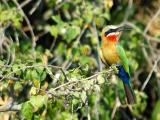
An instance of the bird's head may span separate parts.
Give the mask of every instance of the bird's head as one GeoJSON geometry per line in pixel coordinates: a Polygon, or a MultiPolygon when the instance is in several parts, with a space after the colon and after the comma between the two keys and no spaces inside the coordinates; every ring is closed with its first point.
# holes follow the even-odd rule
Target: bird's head
{"type": "Polygon", "coordinates": [[[105,40],[114,42],[118,41],[119,35],[120,35],[122,31],[129,30],[132,28],[126,25],[118,27],[113,25],[108,25],[110,26],[106,26],[102,31],[102,35],[101,33],[102,40],[105,40]]]}

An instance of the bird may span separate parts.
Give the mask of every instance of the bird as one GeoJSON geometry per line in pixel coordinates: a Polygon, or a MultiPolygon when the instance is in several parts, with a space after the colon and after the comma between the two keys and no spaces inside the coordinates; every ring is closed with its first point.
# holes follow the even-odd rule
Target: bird
{"type": "Polygon", "coordinates": [[[131,86],[131,80],[129,68],[129,63],[124,49],[119,42],[119,39],[122,32],[126,30],[130,30],[131,28],[131,27],[127,25],[119,26],[120,27],[113,25],[108,25],[102,29],[101,36],[101,47],[99,51],[100,57],[103,63],[107,66],[110,65],[108,66],[116,65],[117,71],[118,69],[117,75],[123,82],[125,93],[127,99],[127,103],[130,104],[134,104],[136,103],[136,99],[135,94],[131,86]]]}

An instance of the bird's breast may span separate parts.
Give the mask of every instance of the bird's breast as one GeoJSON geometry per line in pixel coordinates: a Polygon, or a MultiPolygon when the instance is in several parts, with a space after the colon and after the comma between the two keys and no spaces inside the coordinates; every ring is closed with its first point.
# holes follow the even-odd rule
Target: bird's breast
{"type": "Polygon", "coordinates": [[[102,45],[102,50],[103,56],[106,62],[111,65],[114,64],[116,64],[120,63],[120,59],[116,49],[116,46],[114,45],[104,45],[103,47],[102,45]]]}

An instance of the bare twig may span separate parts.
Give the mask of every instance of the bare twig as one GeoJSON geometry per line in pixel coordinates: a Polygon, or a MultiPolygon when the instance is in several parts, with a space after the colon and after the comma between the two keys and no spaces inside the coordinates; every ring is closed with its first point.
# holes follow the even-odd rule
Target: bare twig
{"type": "MultiPolygon", "coordinates": [[[[147,33],[154,20],[157,18],[160,13],[160,8],[159,8],[152,18],[147,25],[143,33],[144,35],[145,37],[147,33]]],[[[155,55],[153,49],[152,51],[152,47],[148,38],[145,39],[147,40],[150,50],[151,54],[153,57],[153,59],[155,55]]],[[[150,62],[149,64],[151,65],[152,63],[150,59],[149,63],[150,62]]],[[[145,51],[147,50],[145,48],[141,48],[145,50],[142,51],[146,50],[145,51]]],[[[148,54],[147,56],[148,61],[149,59],[148,54]]]]}
{"type": "MultiPolygon", "coordinates": [[[[34,68],[39,67],[48,67],[46,66],[56,69],[60,69],[61,71],[62,67],[51,65],[45,65],[41,64],[43,65],[38,65],[28,66],[22,67],[19,69],[15,71],[9,73],[1,78],[0,81],[4,80],[4,79],[9,77],[11,75],[19,71],[26,69],[34,68]]],[[[11,66],[7,65],[9,66],[5,65],[0,65],[0,66],[5,67],[13,67],[11,66]]]]}
{"type": "Polygon", "coordinates": [[[36,42],[36,38],[33,31],[32,27],[28,18],[25,14],[23,10],[17,1],[18,0],[12,0],[16,5],[21,12],[20,11],[21,14],[24,18],[29,28],[31,34],[32,40],[32,47],[33,55],[35,58],[35,52],[36,42]]]}
{"type": "Polygon", "coordinates": [[[109,73],[114,70],[110,69],[107,71],[97,72],[97,73],[89,77],[83,79],[70,81],[66,83],[62,84],[57,87],[50,89],[51,90],[47,92],[51,94],[52,94],[52,92],[63,87],[70,85],[74,85],[78,83],[79,82],[80,82],[92,79],[100,74],[105,73],[109,73]]]}
{"type": "Polygon", "coordinates": [[[57,10],[62,7],[65,3],[70,2],[70,0],[65,0],[61,2],[56,5],[55,10],[57,10]]]}
{"type": "Polygon", "coordinates": [[[117,95],[114,107],[111,115],[111,119],[113,120],[118,107],[120,106],[120,104],[119,97],[117,95]]]}
{"type": "Polygon", "coordinates": [[[160,60],[160,56],[155,62],[154,65],[147,78],[143,84],[141,90],[142,92],[144,90],[151,77],[152,74],[155,70],[157,66],[157,64],[160,60]]]}
{"type": "Polygon", "coordinates": [[[97,41],[97,53],[98,59],[99,71],[102,71],[102,64],[100,56],[98,51],[100,50],[100,44],[98,36],[97,30],[94,19],[93,21],[93,28],[91,30],[93,34],[94,38],[95,37],[97,41]]]}
{"type": "Polygon", "coordinates": [[[2,0],[2,1],[7,7],[9,10],[9,5],[6,0],[2,0]]]}
{"type": "Polygon", "coordinates": [[[154,42],[160,43],[160,39],[159,39],[155,37],[153,37],[147,34],[143,34],[145,33],[141,30],[140,29],[139,27],[130,22],[126,22],[126,24],[130,26],[138,33],[147,39],[154,42]]]}
{"type": "Polygon", "coordinates": [[[13,105],[11,102],[11,104],[7,104],[7,105],[0,106],[0,112],[13,111],[20,111],[22,106],[21,104],[17,105],[13,105]]]}
{"type": "Polygon", "coordinates": [[[80,42],[80,40],[88,26],[89,25],[84,25],[84,26],[76,40],[74,44],[76,46],[78,46],[80,42]]]}
{"type": "Polygon", "coordinates": [[[144,31],[145,35],[147,33],[154,20],[157,18],[160,13],[160,8],[159,8],[150,21],[147,25],[144,31]]]}
{"type": "Polygon", "coordinates": [[[123,20],[124,25],[126,21],[127,21],[131,11],[133,11],[131,9],[133,4],[133,0],[129,0],[128,2],[128,6],[126,11],[125,16],[123,20]]]}
{"type": "MultiPolygon", "coordinates": [[[[20,79],[21,78],[13,77],[4,77],[4,79],[12,80],[16,81],[20,79]]],[[[0,79],[3,78],[2,74],[1,76],[0,74],[0,79]]]]}
{"type": "Polygon", "coordinates": [[[20,4],[20,7],[22,8],[32,1],[33,0],[26,0],[24,1],[20,4]]]}
{"type": "Polygon", "coordinates": [[[40,4],[41,2],[41,0],[38,0],[33,8],[30,10],[29,14],[32,15],[36,10],[40,4]]]}

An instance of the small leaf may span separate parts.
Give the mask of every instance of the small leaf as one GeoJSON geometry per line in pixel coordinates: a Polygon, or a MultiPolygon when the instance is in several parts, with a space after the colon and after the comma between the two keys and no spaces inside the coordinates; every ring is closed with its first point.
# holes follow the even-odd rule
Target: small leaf
{"type": "Polygon", "coordinates": [[[32,87],[30,90],[30,95],[36,95],[37,93],[37,88],[36,87],[32,87]]]}
{"type": "Polygon", "coordinates": [[[25,102],[22,106],[21,112],[23,116],[26,120],[32,120],[33,112],[33,108],[30,102],[25,102]]]}
{"type": "Polygon", "coordinates": [[[152,113],[152,120],[160,120],[160,100],[158,101],[157,102],[152,113]]]}
{"type": "Polygon", "coordinates": [[[37,95],[38,96],[33,96],[30,98],[30,102],[33,106],[34,107],[34,111],[36,111],[42,107],[47,104],[48,97],[47,96],[37,95]]]}
{"type": "Polygon", "coordinates": [[[80,32],[80,28],[76,26],[71,26],[73,27],[70,27],[67,29],[65,38],[68,43],[72,41],[72,40],[76,38],[76,37],[80,32]]]}
{"type": "Polygon", "coordinates": [[[23,88],[22,84],[20,82],[16,82],[14,86],[14,90],[17,91],[21,91],[23,88]]]}
{"type": "Polygon", "coordinates": [[[59,23],[63,21],[61,20],[60,16],[57,15],[55,16],[50,17],[57,23],[59,24],[59,23]]]}
{"type": "Polygon", "coordinates": [[[78,98],[79,98],[80,94],[79,92],[74,92],[73,95],[78,98]]]}
{"type": "Polygon", "coordinates": [[[52,36],[54,36],[56,39],[58,35],[58,28],[57,27],[52,25],[49,29],[50,32],[52,36]]]}
{"type": "Polygon", "coordinates": [[[105,81],[104,76],[103,78],[103,74],[102,76],[101,74],[97,76],[97,80],[98,84],[103,84],[105,81]]]}
{"type": "Polygon", "coordinates": [[[29,69],[25,71],[24,79],[29,80],[31,79],[31,70],[29,69]]]}
{"type": "Polygon", "coordinates": [[[36,88],[40,88],[40,81],[38,80],[33,80],[34,85],[36,88]]]}
{"type": "Polygon", "coordinates": [[[81,98],[84,104],[86,102],[87,96],[85,91],[82,91],[81,96],[81,98]]]}
{"type": "Polygon", "coordinates": [[[39,75],[35,69],[31,71],[31,79],[34,80],[35,79],[40,80],[40,79],[39,75]]]}

